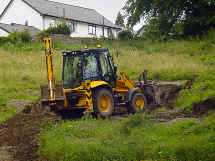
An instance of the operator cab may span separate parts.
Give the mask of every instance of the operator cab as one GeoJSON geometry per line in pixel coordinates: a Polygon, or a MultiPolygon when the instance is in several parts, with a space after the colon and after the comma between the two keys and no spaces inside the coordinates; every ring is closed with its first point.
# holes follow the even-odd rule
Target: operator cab
{"type": "Polygon", "coordinates": [[[62,77],[63,83],[63,88],[66,89],[73,89],[78,87],[81,86],[81,82],[86,81],[84,80],[97,81],[102,81],[100,80],[107,82],[113,89],[116,85],[116,67],[114,67],[113,59],[112,58],[107,48],[98,48],[94,49],[89,49],[73,51],[64,52],[62,53],[63,57],[63,73],[62,77]]]}

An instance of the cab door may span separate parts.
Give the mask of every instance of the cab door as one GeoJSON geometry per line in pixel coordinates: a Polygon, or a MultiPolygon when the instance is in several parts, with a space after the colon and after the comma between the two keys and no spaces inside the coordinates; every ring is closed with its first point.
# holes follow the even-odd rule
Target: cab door
{"type": "Polygon", "coordinates": [[[101,76],[102,74],[102,79],[106,82],[113,88],[115,88],[116,84],[116,74],[113,73],[115,73],[114,68],[112,65],[111,61],[112,63],[112,61],[108,51],[104,51],[100,54],[101,74],[102,72],[101,76]]]}

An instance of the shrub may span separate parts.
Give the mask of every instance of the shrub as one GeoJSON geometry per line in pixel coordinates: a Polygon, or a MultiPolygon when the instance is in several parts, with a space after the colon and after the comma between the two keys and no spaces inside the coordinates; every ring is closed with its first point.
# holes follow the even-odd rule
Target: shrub
{"type": "Polygon", "coordinates": [[[71,30],[71,26],[65,19],[61,19],[59,23],[57,23],[57,26],[53,27],[49,27],[49,28],[45,30],[40,32],[37,36],[42,40],[43,38],[47,37],[51,34],[58,34],[69,35],[73,32],[71,30]]]}
{"type": "Polygon", "coordinates": [[[8,38],[12,41],[10,42],[16,43],[14,42],[20,41],[24,43],[30,42],[32,39],[32,37],[29,32],[28,29],[26,29],[20,32],[17,31],[17,30],[9,34],[8,38]]]}
{"type": "Polygon", "coordinates": [[[124,31],[120,31],[118,34],[118,38],[121,40],[128,40],[133,38],[133,35],[131,31],[129,30],[122,30],[124,31]]]}
{"type": "Polygon", "coordinates": [[[0,37],[0,45],[4,43],[9,42],[11,39],[7,37],[0,37]]]}

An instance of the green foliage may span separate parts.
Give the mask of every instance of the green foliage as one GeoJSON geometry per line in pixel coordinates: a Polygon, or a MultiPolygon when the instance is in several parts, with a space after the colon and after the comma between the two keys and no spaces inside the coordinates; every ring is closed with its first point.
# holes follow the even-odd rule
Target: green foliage
{"type": "Polygon", "coordinates": [[[198,123],[193,120],[187,121],[181,121],[169,126],[162,124],[154,123],[148,119],[153,116],[148,116],[138,113],[139,114],[132,115],[118,123],[115,123],[102,120],[96,120],[91,118],[83,120],[60,122],[58,125],[54,124],[50,129],[50,124],[40,135],[38,152],[41,160],[110,160],[185,160],[215,160],[214,133],[215,132],[214,123],[215,115],[213,114],[205,119],[203,123],[198,123]]]}
{"type": "Polygon", "coordinates": [[[2,122],[7,120],[8,119],[9,119],[14,116],[14,115],[20,113],[13,107],[11,106],[9,107],[1,109],[0,107],[0,123],[2,123],[2,122]]]}
{"type": "Polygon", "coordinates": [[[118,34],[118,38],[121,40],[129,40],[133,38],[132,32],[129,30],[122,30],[124,31],[120,31],[118,34]]]}
{"type": "Polygon", "coordinates": [[[121,27],[125,27],[124,22],[124,16],[119,12],[118,12],[115,22],[115,24],[121,27]]]}
{"type": "Polygon", "coordinates": [[[29,32],[28,29],[26,29],[20,32],[16,31],[15,31],[11,33],[8,35],[8,39],[10,39],[12,43],[15,43],[19,41],[22,43],[27,43],[31,41],[32,39],[32,37],[29,32]]]}
{"type": "Polygon", "coordinates": [[[215,14],[214,8],[215,4],[214,0],[204,0],[206,1],[198,0],[183,0],[177,1],[165,0],[167,1],[159,0],[155,1],[149,0],[128,0],[124,8],[128,16],[128,23],[132,26],[139,22],[144,17],[149,23],[152,21],[156,23],[156,28],[165,32],[161,34],[168,35],[174,28],[178,26],[177,24],[183,25],[182,30],[185,35],[193,35],[202,34],[206,31],[211,27],[215,27],[215,24],[213,19],[215,14]]]}
{"type": "Polygon", "coordinates": [[[157,25],[156,24],[156,20],[151,20],[148,25],[143,26],[143,28],[141,30],[145,31],[143,32],[142,33],[142,37],[145,39],[149,39],[155,42],[160,41],[158,42],[163,42],[166,38],[166,34],[164,30],[160,27],[157,25]]]}
{"type": "Polygon", "coordinates": [[[71,24],[68,23],[66,19],[61,19],[57,24],[57,26],[53,27],[50,26],[48,29],[41,31],[38,35],[38,36],[42,41],[43,39],[43,38],[47,37],[51,34],[57,34],[70,35],[72,32],[71,28],[71,24]]]}
{"type": "Polygon", "coordinates": [[[0,47],[3,43],[4,44],[8,42],[12,40],[11,39],[7,37],[0,37],[0,47]]]}

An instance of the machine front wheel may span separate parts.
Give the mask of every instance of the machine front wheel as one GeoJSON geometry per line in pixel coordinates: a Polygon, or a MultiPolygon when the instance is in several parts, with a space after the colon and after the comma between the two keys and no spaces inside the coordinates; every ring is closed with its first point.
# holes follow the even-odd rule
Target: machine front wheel
{"type": "Polygon", "coordinates": [[[97,91],[93,92],[93,105],[94,111],[96,115],[102,117],[102,118],[107,117],[112,115],[114,108],[114,101],[113,96],[110,91],[109,91],[106,89],[98,89],[97,91]]]}
{"type": "Polygon", "coordinates": [[[126,104],[127,111],[130,113],[134,113],[133,114],[137,112],[137,110],[145,111],[147,103],[146,104],[146,99],[144,95],[142,93],[138,92],[137,92],[133,94],[131,100],[128,102],[126,104]]]}

